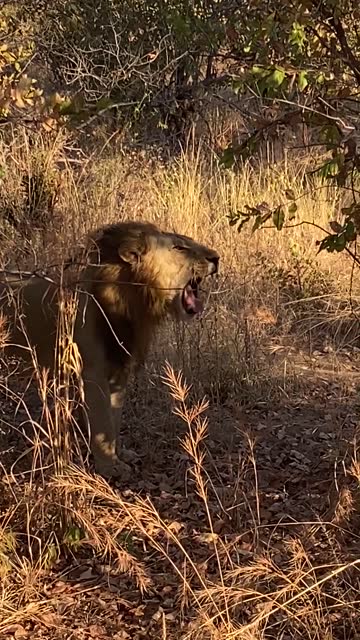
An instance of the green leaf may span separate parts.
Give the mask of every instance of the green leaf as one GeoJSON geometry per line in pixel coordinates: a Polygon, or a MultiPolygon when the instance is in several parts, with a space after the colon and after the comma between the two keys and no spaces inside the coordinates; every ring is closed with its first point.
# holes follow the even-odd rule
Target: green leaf
{"type": "Polygon", "coordinates": [[[242,80],[238,79],[237,80],[233,80],[232,85],[232,89],[236,96],[237,95],[238,95],[240,91],[244,88],[244,83],[242,80]]]}
{"type": "Polygon", "coordinates": [[[289,220],[293,220],[297,211],[297,204],[294,202],[288,206],[288,208],[289,220]]]}
{"type": "Polygon", "coordinates": [[[335,248],[336,240],[337,236],[333,235],[329,235],[316,243],[320,246],[319,247],[318,253],[324,250],[328,251],[329,252],[334,252],[335,248]]]}
{"type": "Polygon", "coordinates": [[[257,215],[255,219],[255,221],[252,228],[252,233],[253,233],[261,226],[262,222],[262,215],[257,215]]]}
{"type": "Polygon", "coordinates": [[[307,38],[306,37],[305,29],[304,25],[303,25],[298,22],[293,22],[292,29],[289,38],[290,45],[291,44],[301,52],[303,52],[307,38]]]}
{"type": "Polygon", "coordinates": [[[285,220],[285,214],[283,208],[279,205],[274,211],[272,215],[272,219],[275,226],[278,231],[279,231],[283,228],[285,220]]]}
{"type": "Polygon", "coordinates": [[[301,92],[304,91],[304,90],[309,83],[307,77],[307,72],[305,71],[301,71],[298,75],[297,79],[297,83],[298,87],[301,92]]]}
{"type": "Polygon", "coordinates": [[[345,228],[345,237],[347,242],[353,242],[355,241],[357,236],[355,226],[353,221],[349,220],[345,228]]]}
{"type": "Polygon", "coordinates": [[[251,70],[251,73],[256,76],[262,77],[263,75],[267,73],[267,70],[263,67],[257,66],[259,65],[254,65],[251,70]]]}
{"type": "Polygon", "coordinates": [[[57,105],[57,109],[61,115],[72,115],[74,112],[72,99],[65,99],[63,102],[57,105]]]}
{"type": "Polygon", "coordinates": [[[49,543],[45,551],[43,556],[44,566],[48,568],[49,568],[54,565],[54,564],[57,560],[59,555],[58,548],[54,543],[49,543]]]}
{"type": "Polygon", "coordinates": [[[331,148],[335,145],[339,144],[341,140],[341,135],[339,130],[337,126],[333,124],[327,124],[320,129],[319,137],[321,141],[325,142],[328,146],[328,148],[331,148]]]}
{"type": "Polygon", "coordinates": [[[85,537],[85,532],[79,527],[75,525],[73,525],[68,528],[65,534],[64,539],[66,543],[70,546],[77,547],[85,537]]]}
{"type": "Polygon", "coordinates": [[[343,233],[339,235],[338,235],[335,242],[335,249],[338,253],[339,252],[343,251],[346,245],[347,239],[346,240],[346,235],[347,234],[343,233]]]}
{"type": "Polygon", "coordinates": [[[344,158],[343,154],[338,154],[331,159],[327,161],[317,170],[320,176],[324,179],[329,179],[337,176],[344,162],[344,158]]]}
{"type": "Polygon", "coordinates": [[[129,553],[133,554],[136,550],[135,542],[134,541],[134,537],[131,532],[132,531],[122,531],[117,537],[117,542],[129,553]]]}
{"type": "Polygon", "coordinates": [[[325,237],[319,244],[319,248],[318,252],[325,250],[331,253],[335,251],[337,252],[341,252],[344,250],[347,241],[345,232],[340,234],[331,234],[325,237]]]}
{"type": "Polygon", "coordinates": [[[266,84],[271,87],[278,88],[281,86],[284,80],[286,75],[284,70],[280,68],[276,68],[273,72],[268,78],[266,81],[266,84]]]}
{"type": "Polygon", "coordinates": [[[226,168],[231,168],[234,164],[236,159],[235,154],[234,148],[232,147],[227,147],[223,152],[219,160],[220,164],[226,168]]]}

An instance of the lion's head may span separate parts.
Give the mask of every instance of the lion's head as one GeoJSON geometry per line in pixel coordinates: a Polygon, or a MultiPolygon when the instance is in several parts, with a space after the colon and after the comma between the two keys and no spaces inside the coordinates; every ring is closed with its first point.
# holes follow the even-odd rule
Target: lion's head
{"type": "MultiPolygon", "coordinates": [[[[91,263],[96,262],[101,273],[100,279],[102,286],[106,286],[106,298],[113,301],[113,308],[125,300],[127,305],[139,307],[139,297],[145,301],[144,307],[155,317],[160,317],[169,312],[178,319],[187,320],[195,317],[203,311],[203,305],[199,295],[200,285],[203,279],[218,272],[219,256],[215,251],[198,243],[186,236],[162,231],[153,224],[142,222],[123,222],[103,227],[90,238],[94,248],[91,252],[91,263]]],[[[98,290],[99,298],[105,298],[98,290]]]]}

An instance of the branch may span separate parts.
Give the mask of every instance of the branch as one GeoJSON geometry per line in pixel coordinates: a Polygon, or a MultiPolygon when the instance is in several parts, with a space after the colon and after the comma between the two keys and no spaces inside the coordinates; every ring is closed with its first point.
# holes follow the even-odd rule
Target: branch
{"type": "Polygon", "coordinates": [[[354,55],[348,43],[345,33],[344,28],[340,20],[337,16],[333,15],[329,20],[332,27],[337,36],[346,62],[353,72],[359,85],[360,83],[360,62],[354,55]]]}
{"type": "Polygon", "coordinates": [[[327,20],[337,38],[342,52],[344,61],[353,72],[358,83],[360,86],[360,62],[353,53],[347,39],[343,25],[339,17],[335,15],[335,11],[330,12],[322,1],[319,5],[318,0],[313,0],[312,4],[315,10],[319,12],[325,22],[327,20]]]}

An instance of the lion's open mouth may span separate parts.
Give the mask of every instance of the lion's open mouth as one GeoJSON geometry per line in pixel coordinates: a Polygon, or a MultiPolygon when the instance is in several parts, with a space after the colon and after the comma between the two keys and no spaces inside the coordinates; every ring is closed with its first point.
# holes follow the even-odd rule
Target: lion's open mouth
{"type": "Polygon", "coordinates": [[[203,312],[204,307],[202,302],[199,297],[199,285],[201,281],[201,277],[197,277],[190,280],[184,288],[182,295],[182,304],[184,309],[187,314],[191,315],[195,315],[203,312]]]}

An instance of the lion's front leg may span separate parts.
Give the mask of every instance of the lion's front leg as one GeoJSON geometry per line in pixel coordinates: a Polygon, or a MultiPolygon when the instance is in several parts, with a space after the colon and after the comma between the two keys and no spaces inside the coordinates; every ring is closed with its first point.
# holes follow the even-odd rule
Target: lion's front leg
{"type": "MultiPolygon", "coordinates": [[[[125,367],[124,369],[113,373],[110,380],[110,390],[111,406],[113,413],[113,418],[116,422],[116,436],[119,437],[119,432],[118,423],[121,419],[121,411],[123,407],[126,395],[127,385],[131,370],[131,367],[125,367]]],[[[133,462],[139,458],[136,452],[130,449],[125,449],[118,441],[117,446],[121,460],[128,462],[133,462]]]]}
{"type": "Polygon", "coordinates": [[[108,477],[120,477],[125,480],[130,476],[131,470],[129,466],[118,458],[116,451],[117,430],[112,413],[112,402],[109,382],[104,374],[100,374],[97,368],[83,371],[84,392],[87,415],[90,427],[91,443],[91,451],[94,457],[96,471],[102,475],[108,477]]]}

